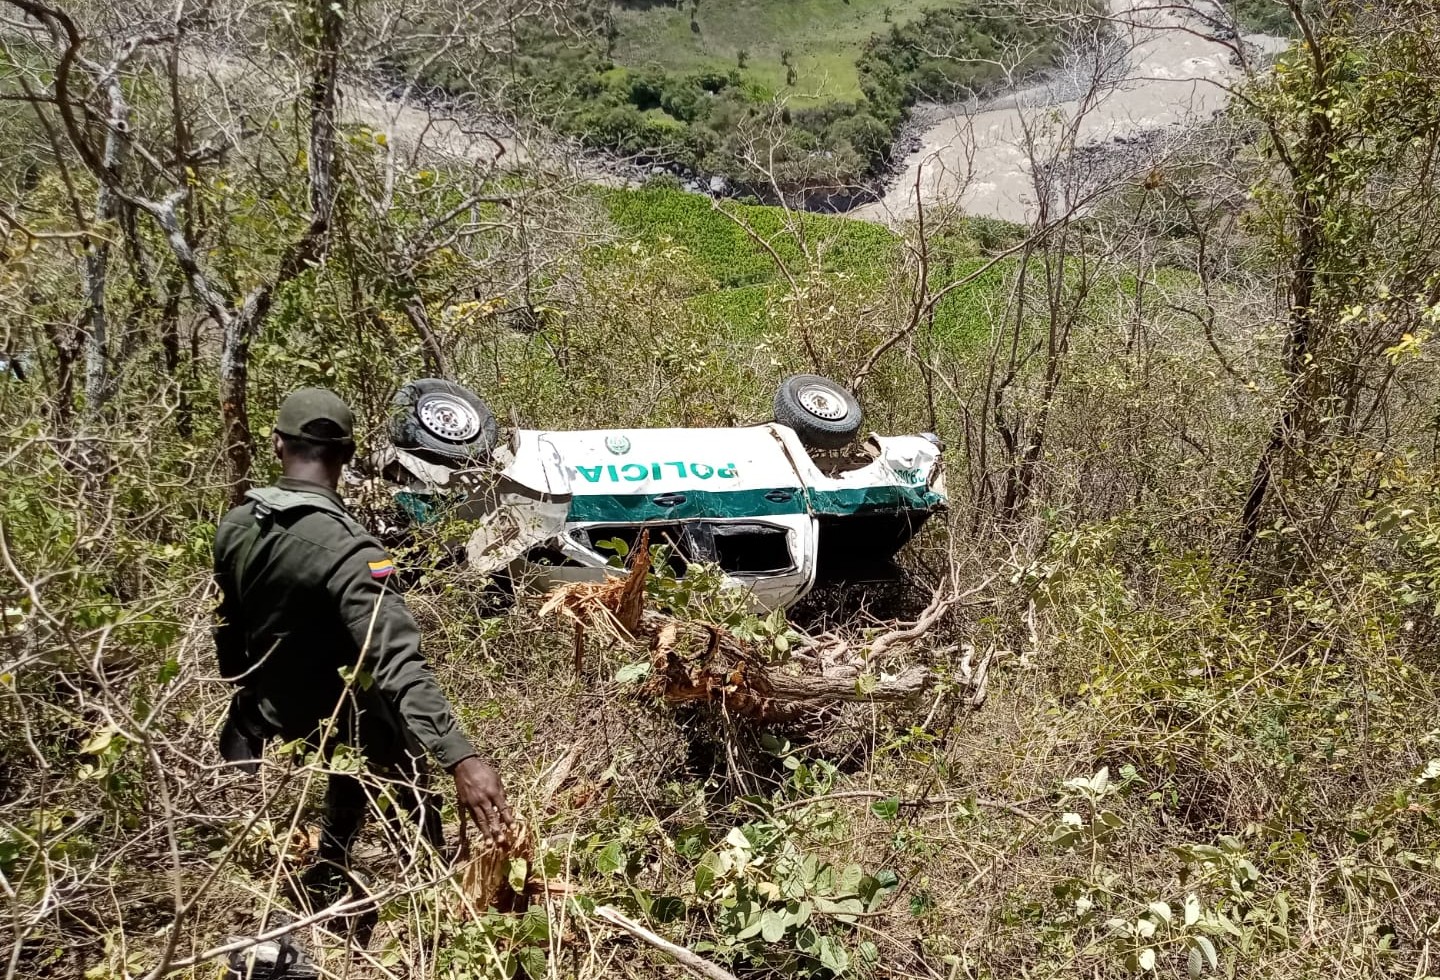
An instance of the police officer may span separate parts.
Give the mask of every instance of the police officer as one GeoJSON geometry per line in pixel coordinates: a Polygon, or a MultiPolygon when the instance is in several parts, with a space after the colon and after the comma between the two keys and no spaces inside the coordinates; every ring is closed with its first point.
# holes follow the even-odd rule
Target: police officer
{"type": "MultiPolygon", "coordinates": [[[[284,473],[274,486],[252,490],[219,524],[214,545],[215,573],[222,595],[215,638],[221,674],[238,686],[221,739],[221,755],[254,773],[266,739],[303,740],[332,757],[337,744],[348,744],[363,753],[371,772],[390,780],[390,796],[418,823],[425,838],[437,848],[442,842],[437,799],[425,789],[426,751],[453,775],[458,804],[488,837],[503,844],[513,821],[498,773],[477,756],[421,654],[419,630],[394,584],[395,567],[378,542],[347,512],[337,491],[342,468],[354,455],[353,414],[337,394],[314,387],[294,392],[282,403],[272,439],[284,473]]],[[[333,901],[349,878],[347,857],[375,794],[353,775],[333,771],[328,780],[318,860],[305,879],[312,901],[333,901]]]]}

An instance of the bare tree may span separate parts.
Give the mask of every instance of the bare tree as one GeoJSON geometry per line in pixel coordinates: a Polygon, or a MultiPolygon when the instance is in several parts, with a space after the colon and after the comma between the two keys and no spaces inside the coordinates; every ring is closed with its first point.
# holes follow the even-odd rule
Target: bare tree
{"type": "MultiPolygon", "coordinates": [[[[253,448],[249,422],[247,382],[250,346],[271,306],[277,290],[325,256],[335,198],[336,110],[344,7],[324,2],[299,8],[303,18],[313,19],[309,38],[307,191],[310,212],[302,233],[286,247],[271,274],[242,294],[228,288],[206,262],[195,223],[188,217],[193,182],[188,172],[197,161],[187,154],[186,133],[181,125],[153,147],[132,129],[120,73],[141,47],[170,41],[177,53],[164,66],[172,96],[180,91],[180,48],[195,21],[183,3],[177,6],[165,35],[139,34],[124,39],[115,58],[103,66],[83,56],[88,39],[67,11],[30,0],[7,0],[44,28],[58,53],[52,99],[72,148],[98,185],[95,220],[109,222],[127,207],[143,213],[159,228],[193,295],[221,330],[219,387],[225,453],[236,499],[248,489],[253,448]],[[146,192],[152,181],[127,172],[123,164],[133,155],[149,163],[151,175],[170,188],[162,197],[146,192]],[[104,134],[97,148],[88,118],[102,118],[104,134]],[[87,100],[95,98],[101,104],[93,109],[87,100]]],[[[86,269],[90,329],[87,348],[87,395],[97,408],[110,393],[110,340],[105,301],[109,245],[92,246],[86,269]]],[[[183,111],[177,102],[173,110],[178,121],[183,111]]]]}

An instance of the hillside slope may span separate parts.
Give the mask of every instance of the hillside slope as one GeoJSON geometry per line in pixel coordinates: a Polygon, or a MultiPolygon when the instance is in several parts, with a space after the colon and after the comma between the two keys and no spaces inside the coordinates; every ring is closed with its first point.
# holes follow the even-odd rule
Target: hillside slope
{"type": "MultiPolygon", "coordinates": [[[[214,980],[230,955],[294,932],[330,976],[447,980],[673,978],[680,952],[721,980],[1119,980],[1134,977],[1433,977],[1440,906],[1440,425],[1440,183],[1440,4],[1321,11],[1275,72],[1251,79],[1223,124],[1114,186],[1082,215],[1016,226],[935,210],[895,228],[677,192],[592,188],[568,161],[431,155],[344,116],[337,68],[412,44],[418,29],[388,6],[227,7],[228,21],[195,18],[188,7],[92,2],[9,19],[0,86],[0,651],[0,978],[214,980]],[[484,397],[504,429],[735,427],[771,419],[777,385],[794,373],[827,375],[854,389],[871,431],[935,435],[949,500],[905,547],[894,578],[824,589],[784,614],[759,615],[700,561],[679,569],[660,540],[640,592],[658,630],[628,635],[579,591],[551,607],[469,567],[465,546],[481,528],[456,510],[414,527],[373,457],[391,432],[396,389],[417,376],[448,376],[484,397]],[[437,852],[395,815],[404,793],[363,752],[272,738],[255,775],[222,763],[216,744],[242,676],[219,677],[212,547],[220,519],[248,487],[277,477],[271,433],[284,396],[307,385],[333,389],[354,409],[360,454],[341,489],[389,549],[361,580],[403,590],[431,671],[478,750],[495,764],[529,850],[482,858],[524,901],[480,895],[447,774],[434,772],[446,842],[437,852]],[[306,905],[326,781],[354,777],[374,792],[346,904],[306,905]],[[732,697],[764,676],[825,675],[850,700],[758,724],[732,697]],[[226,50],[244,72],[189,72],[185,50],[226,50]],[[732,657],[686,690],[674,662],[732,657]],[[870,697],[901,676],[927,682],[905,703],[870,697]]],[[[369,627],[363,649],[295,651],[340,689],[327,720],[376,683],[369,627]]],[[[407,10],[460,25],[453,45],[506,36],[508,6],[429,0],[407,10]]],[[[480,43],[465,52],[480,71],[509,66],[480,43]]],[[[320,622],[336,613],[318,587],[301,608],[320,622]]],[[[507,490],[481,462],[474,492],[507,490]]]]}

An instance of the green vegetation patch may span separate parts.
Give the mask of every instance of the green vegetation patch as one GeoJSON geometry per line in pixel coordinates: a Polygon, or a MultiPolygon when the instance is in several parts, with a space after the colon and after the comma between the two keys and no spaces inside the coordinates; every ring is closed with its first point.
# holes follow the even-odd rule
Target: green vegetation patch
{"type": "MultiPolygon", "coordinates": [[[[984,341],[993,328],[998,312],[1003,310],[1007,282],[1019,263],[1014,259],[1003,259],[978,275],[975,281],[957,288],[940,299],[935,308],[934,329],[936,338],[952,349],[966,349],[984,341]]],[[[932,289],[943,289],[946,284],[979,272],[991,260],[977,257],[960,261],[932,277],[932,289]]]]}
{"type": "MultiPolygon", "coordinates": [[[[688,302],[696,313],[723,325],[736,337],[753,337],[771,327],[789,285],[775,261],[776,256],[800,277],[811,269],[806,253],[817,260],[820,272],[841,277],[849,291],[884,289],[898,266],[902,240],[885,226],[854,219],[786,210],[770,206],[715,202],[701,195],[654,187],[599,192],[623,243],[638,242],[650,247],[677,246],[688,263],[683,270],[698,287],[688,302]]],[[[967,349],[987,335],[1017,261],[1006,257],[984,272],[977,280],[948,294],[935,305],[934,334],[944,344],[967,349]]],[[[991,260],[983,253],[1010,246],[1013,229],[993,221],[968,222],[954,233],[935,238],[930,278],[933,290],[979,271],[991,260]]],[[[602,265],[616,260],[614,245],[597,251],[595,261],[602,265]]]]}
{"type": "Polygon", "coordinates": [[[820,258],[824,270],[861,273],[876,271],[892,263],[901,240],[882,225],[839,217],[787,211],[783,208],[712,201],[704,196],[666,189],[604,191],[604,199],[613,221],[624,235],[653,244],[667,238],[682,246],[696,261],[697,269],[722,288],[750,286],[775,280],[782,276],[761,239],[787,264],[801,265],[807,249],[820,258]]]}
{"type": "Polygon", "coordinates": [[[618,64],[639,68],[658,67],[677,75],[713,70],[723,73],[737,67],[741,51],[746,55],[742,77],[775,92],[785,91],[794,107],[838,100],[856,101],[862,95],[856,55],[874,37],[915,19],[935,0],[688,0],[681,4],[621,3],[614,7],[613,57],[618,64]],[[793,67],[795,82],[788,83],[793,67]]]}
{"type": "MultiPolygon", "coordinates": [[[[1285,37],[1297,37],[1299,33],[1294,17],[1289,6],[1280,0],[1235,0],[1234,15],[1242,31],[1249,33],[1262,33],[1285,37]]],[[[1301,7],[1312,14],[1315,8],[1312,0],[1305,0],[1301,7]]]]}

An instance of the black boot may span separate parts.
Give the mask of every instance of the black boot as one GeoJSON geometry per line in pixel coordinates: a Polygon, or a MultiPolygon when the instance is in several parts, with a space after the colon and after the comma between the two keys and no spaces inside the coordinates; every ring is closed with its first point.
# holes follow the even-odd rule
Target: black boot
{"type": "MultiPolygon", "coordinates": [[[[320,859],[302,873],[301,880],[305,903],[312,914],[341,902],[356,903],[369,897],[369,891],[357,876],[337,863],[320,859]]],[[[365,903],[354,911],[337,914],[330,922],[323,923],[338,932],[348,931],[353,941],[363,948],[368,946],[378,919],[378,908],[373,904],[365,903]]]]}

